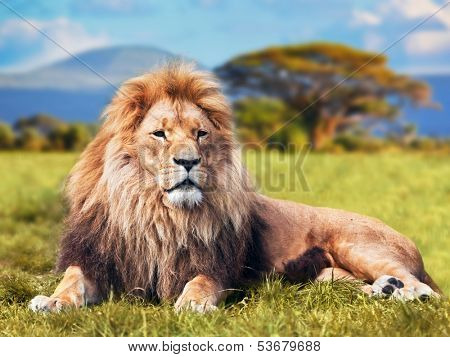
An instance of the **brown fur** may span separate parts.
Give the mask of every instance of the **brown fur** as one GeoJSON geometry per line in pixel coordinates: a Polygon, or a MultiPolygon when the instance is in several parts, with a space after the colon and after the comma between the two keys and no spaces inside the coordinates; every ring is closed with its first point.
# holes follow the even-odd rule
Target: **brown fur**
{"type": "Polygon", "coordinates": [[[248,185],[236,151],[237,146],[233,140],[229,107],[213,79],[205,73],[193,71],[183,66],[173,66],[132,79],[123,85],[105,112],[105,122],[97,136],[85,151],[72,172],[67,185],[70,213],[66,224],[68,228],[62,240],[58,267],[62,270],[71,265],[78,265],[86,275],[96,281],[103,297],[111,287],[116,290],[163,298],[173,298],[180,294],[185,284],[198,274],[207,273],[216,277],[224,287],[229,287],[241,281],[245,265],[250,269],[259,269],[256,260],[248,261],[250,251],[255,251],[254,246],[261,227],[253,194],[248,185]],[[134,147],[136,130],[152,104],[165,99],[175,104],[186,100],[193,103],[204,111],[219,135],[215,145],[210,146],[209,151],[218,151],[215,157],[222,155],[221,160],[212,164],[211,170],[215,171],[217,176],[233,175],[223,188],[219,179],[210,194],[205,193],[205,202],[195,210],[174,210],[166,207],[160,190],[143,174],[139,154],[134,147]]]}
{"type": "Polygon", "coordinates": [[[296,283],[300,283],[315,280],[322,270],[332,265],[326,255],[326,252],[322,248],[314,247],[309,249],[296,259],[290,260],[284,264],[284,273],[289,281],[296,283]]]}
{"type": "MultiPolygon", "coordinates": [[[[73,306],[101,300],[112,290],[161,299],[177,299],[176,309],[189,307],[201,312],[213,309],[224,296],[225,289],[238,287],[249,279],[257,279],[261,273],[274,270],[296,282],[333,279],[336,275],[350,279],[359,279],[371,284],[388,275],[402,280],[404,287],[397,292],[399,297],[412,298],[432,295],[431,287],[438,293],[438,288],[425,271],[420,253],[411,241],[378,220],[360,215],[335,209],[315,207],[272,199],[254,193],[241,163],[232,131],[231,110],[214,79],[207,73],[195,71],[184,65],[175,65],[131,79],[122,86],[105,111],[105,121],[96,137],[86,149],[70,175],[67,185],[67,194],[70,210],[61,244],[58,267],[68,272],[52,298],[37,296],[30,304],[33,310],[51,310],[54,299],[71,300],[73,306]],[[197,192],[189,200],[171,192],[182,181],[180,174],[196,181],[197,192]],[[185,161],[194,160],[196,164],[190,171],[178,163],[180,157],[185,161]],[[73,290],[74,276],[78,276],[83,289],[73,290]],[[179,197],[190,204],[190,208],[177,206],[179,197]],[[201,129],[207,134],[199,137],[201,129]]],[[[365,290],[371,291],[370,285],[364,285],[365,290]]]]}

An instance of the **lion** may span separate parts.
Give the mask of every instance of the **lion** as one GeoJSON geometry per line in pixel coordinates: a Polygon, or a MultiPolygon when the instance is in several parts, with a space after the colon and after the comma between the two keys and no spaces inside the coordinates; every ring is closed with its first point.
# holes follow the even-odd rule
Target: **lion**
{"type": "Polygon", "coordinates": [[[336,209],[316,207],[269,198],[257,193],[240,161],[240,149],[233,133],[232,110],[213,75],[182,63],[169,65],[129,80],[122,85],[104,111],[104,121],[97,135],[84,151],[68,177],[66,188],[69,210],[60,244],[57,269],[66,273],[51,297],[38,295],[29,303],[33,311],[57,311],[71,307],[77,308],[103,301],[111,292],[133,294],[157,301],[173,301],[177,311],[186,309],[199,312],[215,310],[231,289],[244,286],[273,271],[295,283],[341,279],[362,281],[361,286],[366,293],[404,299],[426,298],[440,295],[440,290],[425,271],[420,253],[411,241],[379,220],[336,209]]]}

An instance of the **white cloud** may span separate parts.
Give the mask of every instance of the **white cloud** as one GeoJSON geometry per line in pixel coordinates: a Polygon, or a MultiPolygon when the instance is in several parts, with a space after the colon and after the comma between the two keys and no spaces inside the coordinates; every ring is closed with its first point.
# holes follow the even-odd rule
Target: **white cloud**
{"type": "Polygon", "coordinates": [[[423,0],[419,1],[411,0],[391,0],[382,10],[389,13],[393,12],[406,19],[419,21],[435,13],[435,15],[428,21],[440,25],[440,29],[429,30],[420,28],[408,35],[405,40],[405,49],[408,54],[415,55],[433,55],[445,52],[450,50],[450,7],[439,10],[445,3],[438,4],[435,0],[423,0]]]}
{"type": "Polygon", "coordinates": [[[352,24],[367,28],[370,32],[363,36],[364,44],[367,49],[379,49],[383,43],[381,33],[389,37],[387,32],[386,27],[393,23],[404,26],[405,31],[429,16],[434,15],[429,20],[407,36],[402,43],[407,54],[420,56],[440,54],[444,53],[450,49],[450,6],[437,11],[446,3],[442,0],[386,0],[375,7],[372,12],[357,10],[353,10],[352,24]],[[378,26],[377,30],[380,34],[373,32],[373,27],[384,23],[387,26],[378,26]]]}
{"type": "Polygon", "coordinates": [[[362,10],[354,10],[352,14],[353,18],[352,19],[352,24],[357,26],[359,25],[363,25],[374,26],[379,25],[382,21],[382,20],[377,14],[370,12],[362,10]]]}
{"type": "MultiPolygon", "coordinates": [[[[3,22],[0,26],[0,52],[10,47],[31,46],[36,47],[36,54],[32,55],[21,61],[7,68],[2,68],[12,71],[21,71],[26,70],[62,59],[68,56],[66,52],[53,43],[42,34],[26,22],[20,19],[10,19],[3,22]]],[[[93,35],[89,34],[81,24],[72,21],[66,18],[62,17],[46,21],[36,20],[29,20],[34,26],[38,28],[56,43],[71,53],[75,54],[90,49],[107,45],[109,42],[108,38],[105,34],[93,35]]]]}
{"type": "Polygon", "coordinates": [[[438,11],[443,6],[447,3],[446,1],[422,0],[387,0],[382,2],[371,11],[361,10],[353,10],[352,15],[352,23],[356,25],[362,25],[371,26],[378,25],[385,22],[389,19],[400,20],[419,20],[424,19],[434,13],[436,13],[430,21],[434,21],[450,29],[450,15],[449,6],[438,11]]]}
{"type": "MultiPolygon", "coordinates": [[[[439,4],[432,0],[392,0],[384,2],[380,6],[380,13],[386,15],[393,14],[393,15],[407,19],[424,19],[437,11],[442,6],[447,2],[441,1],[439,4]]],[[[450,28],[450,12],[448,8],[445,8],[434,15],[433,19],[448,28],[450,28]]]]}
{"type": "Polygon", "coordinates": [[[22,42],[31,42],[36,36],[36,30],[34,29],[24,21],[16,19],[8,19],[3,22],[0,27],[0,48],[5,45],[14,38],[14,40],[22,42]]]}
{"type": "Polygon", "coordinates": [[[406,51],[410,54],[423,55],[430,55],[439,53],[450,50],[450,31],[446,30],[426,30],[410,34],[406,40],[405,47],[406,51]]]}
{"type": "Polygon", "coordinates": [[[373,32],[369,32],[363,36],[364,45],[365,49],[373,51],[381,50],[382,48],[385,43],[384,38],[378,34],[373,32]]]}

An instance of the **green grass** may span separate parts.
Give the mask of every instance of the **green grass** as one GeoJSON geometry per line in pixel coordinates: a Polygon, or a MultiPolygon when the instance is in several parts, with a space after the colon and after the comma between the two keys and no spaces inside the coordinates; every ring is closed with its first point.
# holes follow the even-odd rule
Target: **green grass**
{"type": "MultiPolygon", "coordinates": [[[[155,305],[129,297],[114,298],[98,306],[55,314],[34,314],[27,309],[28,301],[36,294],[50,294],[61,277],[51,273],[64,214],[61,193],[64,178],[76,159],[76,154],[56,153],[0,153],[0,336],[264,336],[450,336],[450,303],[445,299],[441,301],[403,303],[389,300],[367,298],[354,286],[342,282],[310,284],[300,289],[273,276],[246,291],[234,294],[218,311],[204,316],[191,313],[175,314],[170,305],[155,305]]],[[[373,155],[349,154],[336,156],[315,154],[308,157],[303,169],[311,191],[305,193],[299,181],[276,181],[280,173],[290,172],[288,157],[250,155],[246,163],[261,183],[261,191],[274,197],[295,200],[310,204],[342,208],[378,217],[415,241],[423,255],[427,269],[446,294],[450,295],[450,218],[450,160],[449,156],[391,153],[373,155]]]]}

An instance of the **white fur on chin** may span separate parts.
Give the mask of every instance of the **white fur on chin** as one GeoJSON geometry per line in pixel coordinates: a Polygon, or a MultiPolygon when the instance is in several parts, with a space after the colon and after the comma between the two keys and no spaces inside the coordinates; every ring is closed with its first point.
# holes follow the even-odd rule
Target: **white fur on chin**
{"type": "Polygon", "coordinates": [[[175,206],[180,207],[186,206],[189,208],[193,208],[201,203],[203,197],[202,193],[198,188],[194,187],[190,187],[189,189],[176,189],[168,193],[168,198],[169,202],[175,206]]]}

